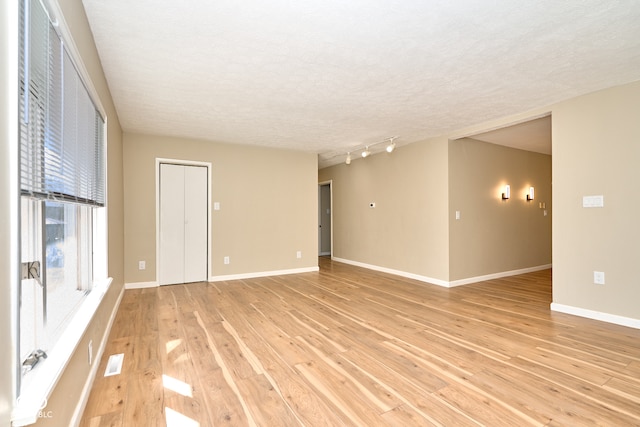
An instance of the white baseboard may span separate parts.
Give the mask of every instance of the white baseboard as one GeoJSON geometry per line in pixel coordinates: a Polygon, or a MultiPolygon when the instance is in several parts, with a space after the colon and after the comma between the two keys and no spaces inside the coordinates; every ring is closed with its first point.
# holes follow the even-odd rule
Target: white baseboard
{"type": "Polygon", "coordinates": [[[332,260],[352,265],[386,273],[408,278],[436,285],[445,287],[449,287],[449,282],[439,279],[429,277],[407,272],[374,265],[346,259],[336,257],[332,257],[332,260]]]}
{"type": "Polygon", "coordinates": [[[211,276],[209,279],[210,282],[214,282],[232,280],[246,279],[263,277],[283,275],[296,274],[311,272],[316,272],[320,270],[318,266],[313,267],[299,268],[295,269],[279,270],[268,271],[237,274],[225,275],[211,276]]]}
{"type": "Polygon", "coordinates": [[[155,282],[141,282],[125,283],[125,289],[139,289],[157,287],[159,286],[158,282],[153,281],[155,282]]]}
{"type": "MultiPolygon", "coordinates": [[[[300,268],[294,269],[278,270],[258,272],[243,273],[239,274],[224,275],[210,276],[208,280],[210,282],[214,282],[231,280],[246,279],[281,275],[296,274],[310,272],[315,272],[319,271],[319,266],[314,267],[300,268]]],[[[159,286],[158,282],[134,282],[125,284],[125,289],[138,289],[158,287],[159,286]]]]}
{"type": "Polygon", "coordinates": [[[427,283],[449,288],[499,278],[506,277],[543,270],[551,268],[551,264],[544,265],[521,269],[495,273],[486,275],[450,281],[443,280],[415,274],[388,268],[336,257],[332,257],[332,260],[373,270],[396,275],[420,281],[427,283]]]}
{"type": "Polygon", "coordinates": [[[514,270],[495,273],[479,276],[462,279],[457,280],[449,282],[449,287],[453,287],[458,286],[490,280],[534,272],[548,269],[552,268],[552,264],[543,265],[537,266],[514,270]]]}
{"type": "Polygon", "coordinates": [[[637,329],[640,329],[640,319],[636,319],[587,309],[556,303],[551,303],[550,307],[552,311],[560,312],[564,313],[601,321],[637,329]]]}
{"type": "Polygon", "coordinates": [[[83,388],[81,396],[69,424],[71,426],[78,427],[82,420],[82,416],[86,407],[94,381],[96,377],[100,362],[107,344],[110,332],[123,297],[125,288],[123,287],[121,290],[113,309],[108,323],[102,338],[97,352],[94,354],[92,368],[83,388]]]}

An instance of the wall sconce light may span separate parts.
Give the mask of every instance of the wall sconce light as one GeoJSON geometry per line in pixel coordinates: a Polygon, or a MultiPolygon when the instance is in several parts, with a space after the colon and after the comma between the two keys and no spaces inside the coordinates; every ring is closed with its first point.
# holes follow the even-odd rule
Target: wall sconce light
{"type": "Polygon", "coordinates": [[[351,156],[349,152],[347,155],[346,162],[344,162],[348,165],[352,164],[351,163],[351,156]]]}
{"type": "Polygon", "coordinates": [[[369,147],[367,145],[365,149],[362,153],[362,157],[365,158],[370,155],[369,147]]]}
{"type": "Polygon", "coordinates": [[[506,184],[508,185],[505,185],[504,191],[502,194],[502,199],[505,200],[509,199],[510,197],[510,185],[506,184]]]}
{"type": "Polygon", "coordinates": [[[529,193],[527,194],[526,199],[527,201],[531,201],[534,200],[534,187],[530,187],[529,189],[529,193]]]}

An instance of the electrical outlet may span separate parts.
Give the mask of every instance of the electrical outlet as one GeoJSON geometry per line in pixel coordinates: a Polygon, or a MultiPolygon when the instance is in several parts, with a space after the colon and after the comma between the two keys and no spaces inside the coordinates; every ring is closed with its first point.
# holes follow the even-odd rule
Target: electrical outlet
{"type": "Polygon", "coordinates": [[[301,251],[297,251],[296,254],[297,259],[301,259],[302,257],[302,253],[301,251]]]}
{"type": "Polygon", "coordinates": [[[595,271],[593,272],[594,278],[594,284],[604,285],[605,283],[605,273],[603,272],[595,271]]]}
{"type": "Polygon", "coordinates": [[[230,264],[230,258],[229,256],[225,256],[223,260],[224,264],[226,265],[230,264]]]}
{"type": "Polygon", "coordinates": [[[139,270],[145,270],[146,268],[146,262],[144,261],[139,261],[139,270]]]}

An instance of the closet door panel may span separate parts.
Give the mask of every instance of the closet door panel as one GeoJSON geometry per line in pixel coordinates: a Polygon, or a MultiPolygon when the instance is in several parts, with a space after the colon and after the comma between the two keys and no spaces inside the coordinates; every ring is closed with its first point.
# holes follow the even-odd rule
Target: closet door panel
{"type": "Polygon", "coordinates": [[[208,184],[207,167],[185,167],[185,199],[184,268],[184,282],[207,281],[207,268],[208,250],[207,246],[208,226],[208,184]]]}
{"type": "Polygon", "coordinates": [[[185,218],[184,190],[185,186],[185,173],[184,166],[168,164],[161,164],[160,169],[160,236],[159,285],[184,283],[184,240],[185,218]]]}

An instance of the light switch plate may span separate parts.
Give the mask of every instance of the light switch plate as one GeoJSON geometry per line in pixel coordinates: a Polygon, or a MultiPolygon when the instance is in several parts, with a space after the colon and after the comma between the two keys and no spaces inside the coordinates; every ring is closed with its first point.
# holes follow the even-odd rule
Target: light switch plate
{"type": "Polygon", "coordinates": [[[604,205],[604,196],[602,195],[597,195],[593,196],[584,196],[583,199],[583,207],[588,208],[592,208],[603,207],[604,205]]]}

